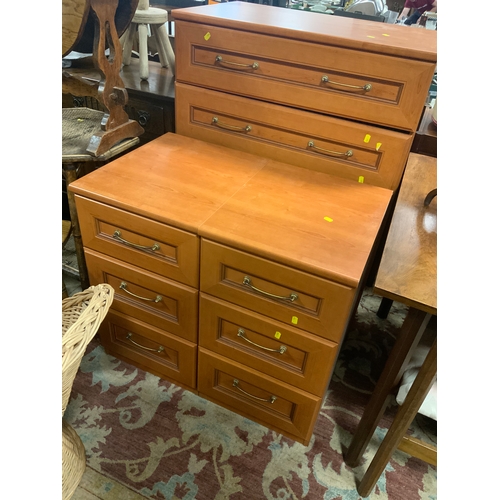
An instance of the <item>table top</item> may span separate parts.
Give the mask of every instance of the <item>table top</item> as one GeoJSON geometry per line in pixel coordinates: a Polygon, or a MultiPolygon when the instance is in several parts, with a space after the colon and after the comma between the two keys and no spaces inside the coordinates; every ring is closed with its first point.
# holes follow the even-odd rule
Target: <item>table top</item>
{"type": "Polygon", "coordinates": [[[436,196],[426,208],[424,201],[429,192],[437,188],[437,158],[411,153],[406,168],[374,287],[374,292],[388,298],[433,314],[437,314],[437,198],[436,196]]]}
{"type": "Polygon", "coordinates": [[[175,134],[167,133],[71,184],[70,189],[74,193],[189,231],[244,251],[251,251],[261,256],[349,286],[358,285],[392,195],[392,191],[285,164],[261,157],[175,134]]]}

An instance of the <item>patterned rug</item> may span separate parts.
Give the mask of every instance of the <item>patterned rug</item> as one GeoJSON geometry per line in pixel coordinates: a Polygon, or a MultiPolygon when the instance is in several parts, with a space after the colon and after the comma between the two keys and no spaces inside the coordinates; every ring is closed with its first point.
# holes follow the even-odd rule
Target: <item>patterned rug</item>
{"type": "MultiPolygon", "coordinates": [[[[346,467],[341,454],[350,441],[406,313],[406,307],[395,303],[387,319],[382,321],[375,315],[381,300],[367,290],[363,296],[354,320],[350,326],[310,443],[307,447],[106,354],[96,338],[89,346],[76,379],[65,417],[81,437],[86,449],[88,467],[117,481],[147,498],[175,500],[249,500],[293,499],[356,500],[360,498],[355,486],[368,466],[397,409],[395,397],[375,433],[360,465],[355,468],[346,467]]],[[[368,498],[374,500],[435,500],[437,496],[437,469],[397,450],[368,498]]],[[[409,432],[422,439],[436,443],[436,422],[419,414],[409,432]]]]}

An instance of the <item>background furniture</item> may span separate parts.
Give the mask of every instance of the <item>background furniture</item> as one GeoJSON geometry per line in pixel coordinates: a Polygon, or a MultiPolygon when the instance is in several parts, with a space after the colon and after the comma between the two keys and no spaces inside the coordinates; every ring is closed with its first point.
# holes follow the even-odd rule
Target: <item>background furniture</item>
{"type": "MultiPolygon", "coordinates": [[[[99,284],[76,294],[62,301],[62,413],[63,417],[68,403],[74,380],[87,346],[96,333],[99,326],[106,315],[113,301],[114,291],[112,287],[107,284],[99,284]]],[[[62,422],[62,500],[69,500],[76,489],[83,475],[86,465],[84,445],[78,435],[63,418],[62,422]]]]}
{"type": "Polygon", "coordinates": [[[106,282],[116,289],[115,301],[100,332],[101,342],[109,353],[169,380],[302,443],[308,443],[329,382],[340,343],[361,289],[360,284],[392,193],[388,190],[285,164],[175,134],[166,134],[73,183],[69,188],[75,195],[91,282],[106,282]]]}
{"type": "Polygon", "coordinates": [[[62,159],[63,175],[65,179],[68,196],[68,204],[71,221],[71,231],[73,235],[78,265],[78,270],[82,288],[87,288],[90,284],[84,255],[78,218],[73,194],[68,190],[68,186],[80,176],[91,171],[97,166],[133,147],[139,143],[138,137],[124,140],[97,157],[87,152],[88,140],[99,132],[104,114],[103,112],[86,108],[62,108],[62,159]]]}
{"type": "MultiPolygon", "coordinates": [[[[424,202],[427,194],[437,186],[437,159],[412,153],[409,158],[374,288],[374,293],[409,306],[409,311],[390,355],[345,456],[346,464],[356,466],[361,458],[386,407],[389,394],[399,382],[413,351],[418,344],[432,315],[437,315],[437,218],[436,199],[427,207],[424,202]]],[[[394,421],[358,487],[360,496],[368,496],[395,449],[399,446],[402,450],[436,465],[436,449],[427,445],[422,445],[415,440],[405,439],[404,434],[418,411],[436,376],[436,343],[435,341],[424,363],[394,421]]]]}
{"type": "MultiPolygon", "coordinates": [[[[141,80],[139,73],[139,67],[140,63],[138,58],[131,58],[130,65],[123,67],[120,73],[123,83],[128,95],[128,102],[123,106],[131,120],[136,120],[144,130],[143,134],[139,136],[141,145],[166,133],[175,131],[175,110],[174,106],[175,96],[174,78],[170,69],[163,68],[160,63],[149,61],[149,77],[147,81],[141,80]]],[[[82,77],[92,82],[100,81],[100,75],[88,57],[82,59],[72,60],[71,73],[82,77]]],[[[62,95],[63,101],[63,107],[86,107],[104,111],[102,105],[97,99],[87,96],[74,96],[70,92],[62,95]]]]}
{"type": "Polygon", "coordinates": [[[134,15],[132,22],[123,37],[123,62],[125,66],[130,65],[133,41],[136,33],[138,31],[139,59],[139,75],[142,80],[146,80],[149,78],[148,37],[148,31],[152,30],[156,43],[161,66],[166,68],[170,67],[173,74],[175,74],[175,56],[171,46],[166,26],[168,19],[168,11],[150,6],[149,0],[139,0],[138,8],[134,15]]]}

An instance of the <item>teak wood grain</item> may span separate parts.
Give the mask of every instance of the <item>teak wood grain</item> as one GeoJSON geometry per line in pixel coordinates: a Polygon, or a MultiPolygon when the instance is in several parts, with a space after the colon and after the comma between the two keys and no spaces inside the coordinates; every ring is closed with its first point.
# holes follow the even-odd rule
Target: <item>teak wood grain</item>
{"type": "Polygon", "coordinates": [[[392,220],[375,284],[374,292],[431,314],[437,314],[437,198],[433,199],[429,206],[424,206],[424,201],[428,193],[437,187],[437,158],[411,153],[406,168],[394,215],[392,220]]]}

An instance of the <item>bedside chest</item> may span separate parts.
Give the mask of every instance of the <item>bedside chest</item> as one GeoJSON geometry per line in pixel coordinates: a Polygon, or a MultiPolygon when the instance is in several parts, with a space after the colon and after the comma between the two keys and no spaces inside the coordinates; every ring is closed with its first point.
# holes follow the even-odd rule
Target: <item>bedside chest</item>
{"type": "Polygon", "coordinates": [[[437,37],[435,31],[327,15],[242,2],[230,2],[172,11],[176,24],[176,132],[185,135],[303,167],[394,190],[398,187],[436,66],[437,37]]]}
{"type": "Polygon", "coordinates": [[[114,303],[100,331],[101,342],[110,353],[305,444],[309,442],[347,324],[357,300],[370,255],[393,192],[174,134],[166,134],[70,185],[75,195],[91,283],[110,283],[116,291],[114,303]]]}

